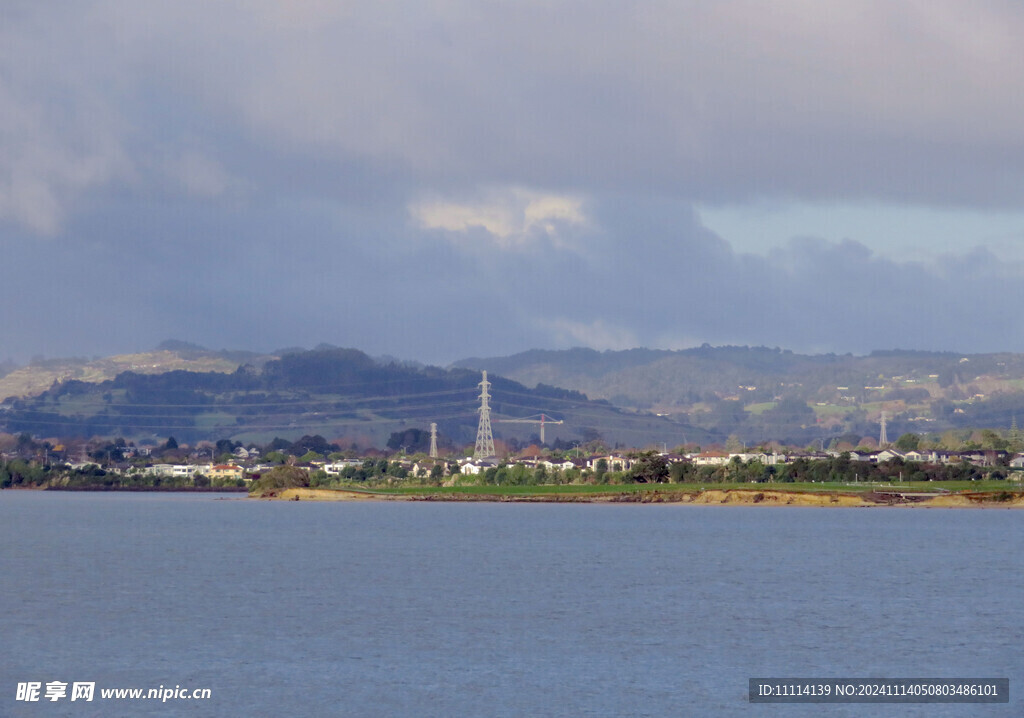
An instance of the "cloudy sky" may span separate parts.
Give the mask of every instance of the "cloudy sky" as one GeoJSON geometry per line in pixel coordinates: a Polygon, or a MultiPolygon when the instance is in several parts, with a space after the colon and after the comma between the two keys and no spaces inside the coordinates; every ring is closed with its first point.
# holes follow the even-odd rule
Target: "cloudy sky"
{"type": "Polygon", "coordinates": [[[134,352],[173,337],[217,348],[270,349],[327,343],[433,362],[543,348],[680,348],[710,342],[858,353],[887,348],[1024,352],[1024,6],[1010,1],[912,0],[541,1],[421,0],[406,2],[276,1],[6,0],[0,8],[0,242],[3,248],[2,359],[134,352]]]}

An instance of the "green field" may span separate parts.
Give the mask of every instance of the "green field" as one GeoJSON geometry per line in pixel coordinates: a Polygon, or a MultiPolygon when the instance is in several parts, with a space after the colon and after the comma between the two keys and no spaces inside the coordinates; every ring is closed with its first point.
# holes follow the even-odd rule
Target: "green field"
{"type": "Polygon", "coordinates": [[[438,496],[457,495],[523,496],[578,495],[583,496],[629,494],[641,492],[697,492],[707,490],[736,490],[826,493],[832,492],[853,493],[865,493],[876,490],[898,490],[914,492],[978,492],[1021,491],[1021,482],[986,480],[987,481],[872,483],[715,483],[705,484],[683,483],[610,485],[589,485],[461,486],[451,487],[407,486],[383,488],[369,488],[358,484],[345,486],[340,489],[383,495],[438,496]]]}
{"type": "Polygon", "coordinates": [[[829,404],[824,406],[812,405],[811,407],[817,416],[821,417],[842,416],[856,411],[859,407],[850,405],[835,405],[829,404]]]}

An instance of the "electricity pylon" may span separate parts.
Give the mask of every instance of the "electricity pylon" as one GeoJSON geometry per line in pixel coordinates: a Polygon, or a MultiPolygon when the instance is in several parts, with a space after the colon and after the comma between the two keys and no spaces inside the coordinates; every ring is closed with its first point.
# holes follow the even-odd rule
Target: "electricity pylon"
{"type": "Polygon", "coordinates": [[[474,459],[481,459],[495,456],[495,451],[490,418],[489,400],[490,396],[488,390],[490,384],[487,379],[487,371],[482,371],[482,380],[479,385],[481,389],[480,399],[481,403],[479,410],[480,414],[474,454],[474,459]]]}

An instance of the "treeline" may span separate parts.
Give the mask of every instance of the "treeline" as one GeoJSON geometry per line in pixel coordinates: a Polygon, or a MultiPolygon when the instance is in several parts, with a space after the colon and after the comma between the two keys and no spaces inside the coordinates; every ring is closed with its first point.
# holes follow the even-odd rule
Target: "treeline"
{"type": "Polygon", "coordinates": [[[1009,470],[1004,467],[979,467],[966,462],[948,465],[928,464],[895,459],[877,464],[851,461],[847,453],[834,458],[810,460],[801,458],[786,464],[766,465],[756,461],[743,462],[737,458],[722,466],[698,466],[690,464],[673,464],[670,468],[670,480],[681,483],[833,482],[838,483],[871,482],[882,483],[902,481],[963,481],[989,479],[997,480],[1006,479],[1009,470]]]}
{"type": "Polygon", "coordinates": [[[893,482],[1005,480],[1011,471],[1005,467],[979,467],[966,462],[952,465],[940,465],[909,462],[897,459],[877,464],[851,461],[847,453],[831,459],[798,459],[786,464],[768,465],[755,461],[744,462],[737,457],[725,465],[696,465],[688,462],[670,463],[653,452],[648,452],[637,457],[630,471],[612,472],[600,462],[595,469],[554,470],[541,466],[535,468],[517,464],[489,468],[482,473],[480,481],[486,485],[528,485],[581,483],[600,484],[670,483],[685,484],[744,483],[776,482],[780,483],[811,482],[853,483],[858,482],[887,483],[893,482]]]}
{"type": "Polygon", "coordinates": [[[75,469],[59,464],[48,466],[20,459],[0,462],[0,489],[95,490],[189,491],[202,490],[230,491],[244,489],[246,483],[242,480],[226,479],[211,479],[201,474],[189,476],[177,476],[155,475],[139,470],[123,473],[107,471],[93,464],[80,469],[75,469]]]}

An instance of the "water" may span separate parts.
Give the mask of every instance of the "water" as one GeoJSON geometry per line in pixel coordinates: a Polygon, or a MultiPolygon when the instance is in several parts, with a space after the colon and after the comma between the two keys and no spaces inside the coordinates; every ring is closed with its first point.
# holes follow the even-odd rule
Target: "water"
{"type": "Polygon", "coordinates": [[[1023,513],[1017,511],[619,505],[262,502],[208,495],[54,493],[0,492],[0,715],[369,716],[832,716],[1017,716],[1024,707],[1024,651],[1021,647],[1023,513]],[[748,705],[747,679],[767,676],[1009,677],[1010,705],[748,705]],[[95,681],[98,688],[180,686],[212,689],[210,701],[16,702],[18,681],[95,681]]]}

